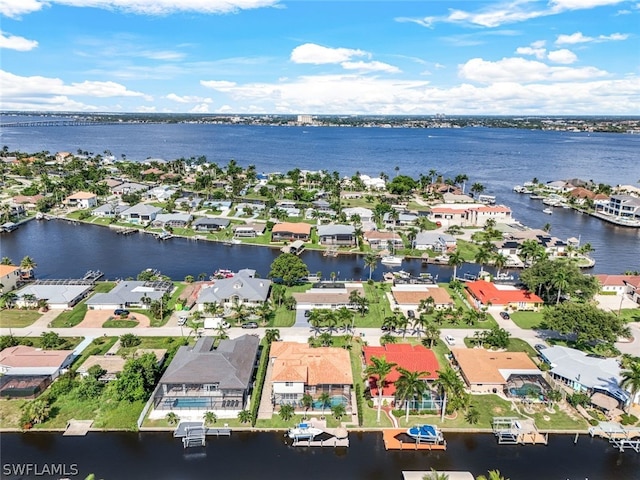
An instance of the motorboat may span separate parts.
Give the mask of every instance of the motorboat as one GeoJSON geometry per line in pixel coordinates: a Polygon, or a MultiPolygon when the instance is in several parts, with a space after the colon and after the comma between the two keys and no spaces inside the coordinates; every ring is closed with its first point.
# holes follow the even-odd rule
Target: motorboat
{"type": "Polygon", "coordinates": [[[307,423],[299,423],[294,427],[289,429],[287,433],[288,437],[294,440],[312,440],[324,431],[307,423]]]}
{"type": "Polygon", "coordinates": [[[399,266],[401,265],[403,260],[402,257],[400,257],[393,255],[387,255],[382,257],[380,261],[384,265],[395,266],[399,266]]]}
{"type": "Polygon", "coordinates": [[[551,215],[552,213],[553,215],[553,209],[551,208],[546,208],[542,210],[543,213],[551,215]]]}
{"type": "Polygon", "coordinates": [[[436,426],[432,425],[425,424],[411,427],[406,431],[407,435],[413,438],[419,442],[439,443],[445,440],[442,433],[436,426]]]}

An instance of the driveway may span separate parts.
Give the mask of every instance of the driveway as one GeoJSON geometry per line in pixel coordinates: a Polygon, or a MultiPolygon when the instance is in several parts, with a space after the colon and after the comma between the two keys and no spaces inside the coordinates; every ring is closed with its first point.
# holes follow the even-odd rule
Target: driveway
{"type": "MultiPolygon", "coordinates": [[[[73,328],[101,328],[102,326],[109,318],[114,316],[112,310],[88,310],[82,322],[73,328]]],[[[145,328],[150,327],[150,320],[147,316],[137,313],[131,315],[138,321],[138,325],[133,328],[145,328]]]]}

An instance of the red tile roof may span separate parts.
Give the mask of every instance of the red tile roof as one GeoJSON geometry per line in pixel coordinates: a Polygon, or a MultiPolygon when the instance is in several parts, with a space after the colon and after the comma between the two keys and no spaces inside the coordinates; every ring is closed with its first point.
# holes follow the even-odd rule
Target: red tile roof
{"type": "Polygon", "coordinates": [[[493,283],[482,280],[466,283],[466,287],[473,297],[480,301],[485,306],[489,301],[493,305],[503,305],[515,303],[537,303],[542,304],[543,300],[535,294],[529,291],[514,289],[498,289],[493,283]]]}
{"type": "MultiPolygon", "coordinates": [[[[363,353],[365,357],[365,361],[367,365],[371,365],[371,357],[384,357],[387,362],[396,364],[397,366],[413,372],[420,371],[425,371],[430,373],[423,378],[429,380],[434,380],[438,378],[437,371],[440,367],[435,354],[430,350],[421,345],[397,344],[388,344],[380,347],[368,346],[363,348],[363,353]]],[[[384,396],[390,396],[395,394],[395,382],[401,376],[395,366],[386,379],[386,383],[383,392],[384,396]]],[[[378,395],[377,385],[375,377],[371,377],[368,382],[371,387],[371,393],[373,396],[378,395]]]]}

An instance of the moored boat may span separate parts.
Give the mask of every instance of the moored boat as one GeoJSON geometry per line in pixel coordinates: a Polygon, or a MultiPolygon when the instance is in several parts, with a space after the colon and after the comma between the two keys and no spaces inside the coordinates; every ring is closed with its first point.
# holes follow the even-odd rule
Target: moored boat
{"type": "Polygon", "coordinates": [[[445,441],[442,433],[436,426],[432,425],[425,424],[411,427],[406,431],[407,435],[413,438],[417,441],[420,442],[439,443],[445,441]]]}
{"type": "Polygon", "coordinates": [[[322,433],[324,431],[307,423],[299,423],[294,427],[289,429],[287,433],[288,437],[295,440],[311,440],[322,433]]]}
{"type": "Polygon", "coordinates": [[[546,208],[542,210],[543,213],[551,215],[552,213],[553,215],[553,211],[552,208],[546,208]]]}
{"type": "Polygon", "coordinates": [[[381,258],[381,263],[385,265],[394,266],[400,266],[402,263],[402,258],[394,255],[386,255],[381,258]]]}

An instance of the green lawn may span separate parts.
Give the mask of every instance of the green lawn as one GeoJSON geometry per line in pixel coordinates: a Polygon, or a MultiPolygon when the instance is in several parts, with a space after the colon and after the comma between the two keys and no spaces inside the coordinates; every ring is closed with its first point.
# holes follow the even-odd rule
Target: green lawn
{"type": "Polygon", "coordinates": [[[619,312],[623,319],[624,318],[626,322],[640,322],[640,308],[636,308],[632,309],[623,309],[619,312]]]}
{"type": "MultiPolygon", "coordinates": [[[[73,350],[83,339],[83,337],[60,337],[63,342],[55,350],[73,350]]],[[[32,346],[36,348],[42,348],[41,341],[41,337],[16,337],[20,345],[32,346]]]]}
{"type": "Polygon", "coordinates": [[[457,245],[456,249],[467,262],[473,262],[478,251],[479,251],[479,247],[475,244],[471,242],[461,239],[457,239],[456,245],[457,245]]]}
{"type": "Polygon", "coordinates": [[[113,320],[108,320],[103,323],[102,328],[133,328],[137,326],[139,322],[136,320],[118,319],[113,320]]]}
{"type": "Polygon", "coordinates": [[[94,339],[90,345],[84,350],[80,357],[76,358],[73,364],[72,368],[76,368],[81,365],[89,356],[94,355],[103,355],[114,345],[118,338],[116,337],[99,337],[94,339]]]}
{"type": "Polygon", "coordinates": [[[390,291],[390,285],[386,283],[376,283],[372,284],[364,283],[365,296],[369,301],[369,308],[364,317],[360,314],[356,312],[354,324],[356,328],[372,328],[381,327],[385,317],[393,315],[385,293],[390,291]]]}
{"type": "Polygon", "coordinates": [[[507,351],[512,352],[522,352],[526,353],[531,358],[537,360],[538,356],[537,352],[525,341],[517,338],[509,338],[509,346],[507,347],[507,351]]]}
{"type": "Polygon", "coordinates": [[[94,293],[107,293],[113,289],[116,285],[116,282],[102,281],[104,282],[97,282],[94,286],[94,290],[93,288],[94,293]]]}
{"type": "Polygon", "coordinates": [[[27,401],[20,399],[0,399],[0,429],[11,428],[19,428],[18,421],[22,413],[21,407],[27,401]]]}
{"type": "Polygon", "coordinates": [[[543,320],[543,316],[542,312],[521,311],[517,311],[509,314],[513,322],[519,327],[525,329],[535,329],[539,328],[543,320]]]}
{"type": "Polygon", "coordinates": [[[0,310],[0,328],[20,328],[29,326],[43,315],[36,310],[8,309],[0,310]]]}
{"type": "MultiPolygon", "coordinates": [[[[117,351],[117,355],[128,356],[134,352],[139,349],[166,349],[177,348],[180,344],[181,339],[173,337],[139,337],[141,342],[140,344],[134,347],[122,347],[117,351]]],[[[194,340],[192,337],[190,340],[194,340]]]]}
{"type": "Polygon", "coordinates": [[[58,328],[73,327],[79,324],[84,318],[86,314],[87,310],[86,302],[83,301],[78,304],[71,310],[65,311],[56,317],[51,323],[51,328],[58,328]]]}

